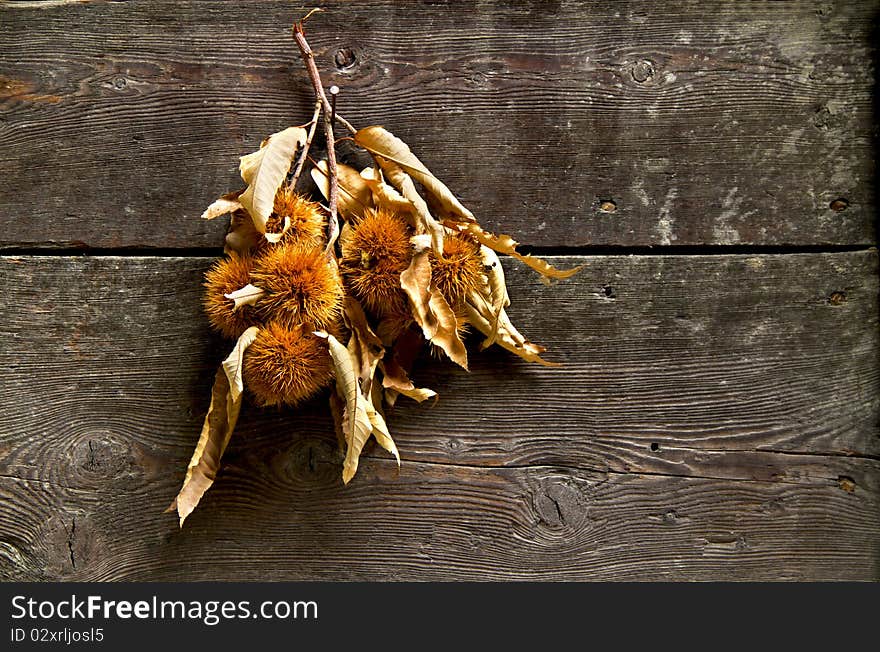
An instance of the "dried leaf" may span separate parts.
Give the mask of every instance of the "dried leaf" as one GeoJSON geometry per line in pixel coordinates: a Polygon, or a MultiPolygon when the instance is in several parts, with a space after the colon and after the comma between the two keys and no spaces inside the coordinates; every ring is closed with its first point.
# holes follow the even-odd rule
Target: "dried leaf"
{"type": "Polygon", "coordinates": [[[429,234],[431,238],[431,244],[435,252],[442,253],[444,229],[442,225],[432,216],[424,199],[419,195],[411,177],[396,163],[375,155],[377,161],[389,179],[401,192],[406,199],[411,203],[415,210],[416,225],[416,231],[429,234]]]}
{"type": "Polygon", "coordinates": [[[243,254],[250,252],[256,245],[261,235],[257,231],[250,216],[244,210],[240,210],[233,213],[230,222],[230,229],[225,238],[225,244],[224,251],[228,254],[232,252],[243,254]]]}
{"type": "Polygon", "coordinates": [[[484,245],[480,245],[480,254],[487,280],[492,309],[494,316],[491,321],[492,331],[482,346],[486,348],[495,342],[501,313],[505,307],[510,305],[510,300],[507,292],[503,268],[497,255],[494,251],[484,245]]]}
{"type": "Polygon", "coordinates": [[[381,447],[393,455],[397,462],[398,468],[400,467],[401,461],[398,450],[388,430],[383,416],[378,412],[370,401],[366,401],[366,410],[368,418],[372,426],[372,433],[381,447]]]}
{"type": "Polygon", "coordinates": [[[230,299],[234,301],[233,311],[237,310],[241,307],[247,305],[254,305],[264,293],[264,290],[251,284],[249,284],[229,294],[224,294],[225,299],[230,299]]]}
{"type": "Polygon", "coordinates": [[[401,273],[401,287],[408,296],[414,319],[422,329],[425,338],[442,349],[449,358],[467,370],[467,352],[458,332],[455,314],[440,292],[434,290],[431,285],[431,266],[429,257],[427,236],[423,234],[412,238],[414,254],[408,268],[401,273]]]}
{"type": "Polygon", "coordinates": [[[260,329],[256,326],[252,326],[245,330],[237,341],[233,350],[226,359],[222,362],[222,366],[228,378],[230,387],[230,395],[234,401],[239,401],[244,388],[243,382],[242,369],[245,350],[255,341],[260,329]]]}
{"type": "MultiPolygon", "coordinates": [[[[446,186],[429,171],[404,142],[380,126],[372,126],[359,130],[353,138],[357,144],[383,160],[394,163],[409,175],[419,181],[428,193],[434,196],[449,213],[466,222],[476,222],[473,214],[461,204],[446,186]]],[[[404,196],[413,201],[405,191],[404,196]]],[[[380,163],[387,174],[386,166],[380,163]]],[[[397,184],[392,178],[392,183],[397,184]]]]}
{"type": "Polygon", "coordinates": [[[360,304],[354,297],[346,296],[343,308],[345,323],[352,332],[347,348],[355,366],[364,395],[370,395],[372,385],[377,367],[385,352],[382,342],[369,326],[366,316],[360,304]]]}
{"type": "Polygon", "coordinates": [[[559,363],[550,362],[541,358],[540,354],[546,351],[546,347],[527,341],[513,325],[503,308],[497,316],[497,328],[493,323],[496,316],[491,306],[483,295],[471,292],[465,303],[465,307],[468,321],[488,338],[480,348],[485,348],[487,342],[491,341],[514,353],[526,360],[546,366],[561,366],[559,363]]]}
{"type": "MultiPolygon", "coordinates": [[[[371,189],[355,168],[337,162],[337,181],[339,190],[338,201],[338,209],[343,216],[363,216],[366,209],[374,207],[371,189]]],[[[329,199],[329,177],[328,164],[326,160],[321,160],[312,168],[311,175],[325,199],[329,199]]]]}
{"type": "Polygon", "coordinates": [[[416,388],[406,372],[392,356],[382,362],[380,366],[383,376],[382,386],[387,390],[391,390],[398,394],[402,394],[418,402],[422,402],[430,398],[437,398],[437,393],[431,389],[425,388],[416,388]]]}
{"type": "Polygon", "coordinates": [[[552,279],[565,279],[572,276],[584,267],[580,266],[566,270],[557,269],[542,259],[529,255],[524,255],[517,252],[516,248],[519,244],[508,235],[497,236],[483,230],[478,224],[464,224],[457,227],[470,233],[482,244],[497,252],[507,254],[519,260],[542,275],[542,280],[552,279]]]}
{"type": "Polygon", "coordinates": [[[372,193],[372,200],[375,205],[388,211],[408,218],[414,227],[415,225],[414,219],[417,215],[416,209],[411,202],[400,194],[395,188],[384,181],[380,171],[368,167],[361,171],[361,176],[367,183],[372,193]]]}
{"type": "Polygon", "coordinates": [[[307,138],[307,131],[300,127],[291,127],[274,134],[262,142],[259,150],[240,158],[240,169],[241,177],[249,185],[239,198],[240,203],[253,219],[257,232],[266,233],[266,223],[272,212],[276,193],[286,177],[297,149],[304,146],[307,138]]]}
{"type": "Polygon", "coordinates": [[[430,310],[436,318],[437,327],[434,336],[430,339],[431,343],[437,345],[446,353],[449,358],[468,371],[467,351],[459,333],[458,322],[454,311],[440,292],[432,289],[429,304],[430,310]]]}
{"type": "MultiPolygon", "coordinates": [[[[316,331],[316,335],[327,339],[336,377],[336,390],[345,403],[343,414],[343,430],[346,440],[347,448],[343,468],[343,482],[347,484],[357,472],[359,457],[369,436],[376,433],[377,441],[387,449],[394,444],[387,432],[384,421],[362,393],[353,361],[346,347],[333,336],[323,331],[316,331]]],[[[394,446],[393,454],[399,459],[394,446]]]]}
{"type": "Polygon", "coordinates": [[[243,208],[238,198],[243,191],[236,191],[224,195],[216,200],[205,210],[201,216],[202,219],[211,220],[228,213],[233,213],[243,208]]]}
{"type": "Polygon", "coordinates": [[[215,375],[211,401],[195,451],[189,463],[184,481],[181,489],[166,511],[177,511],[181,528],[188,516],[195,508],[205,493],[213,483],[220,465],[220,460],[232,434],[240,411],[243,388],[241,369],[245,350],[254,340],[259,331],[258,327],[250,327],[240,337],[230,355],[225,359],[215,375]]]}
{"type": "Polygon", "coordinates": [[[345,408],[343,415],[343,429],[347,437],[346,455],[343,464],[342,477],[344,484],[348,484],[357,472],[359,461],[363,448],[373,431],[373,426],[367,413],[367,401],[361,394],[358,387],[354,413],[345,408]]]}
{"type": "Polygon", "coordinates": [[[272,244],[277,244],[283,237],[287,233],[291,226],[290,216],[284,215],[284,225],[281,232],[273,233],[267,232],[263,234],[263,235],[268,242],[272,244]]]}

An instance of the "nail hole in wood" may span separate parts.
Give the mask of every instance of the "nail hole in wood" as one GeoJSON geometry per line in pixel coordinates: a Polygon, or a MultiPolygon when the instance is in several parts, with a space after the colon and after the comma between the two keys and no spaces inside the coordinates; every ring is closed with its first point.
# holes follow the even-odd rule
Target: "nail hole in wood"
{"type": "Polygon", "coordinates": [[[834,291],[828,298],[828,303],[835,306],[838,306],[846,303],[847,299],[845,292],[839,291],[834,291]]]}

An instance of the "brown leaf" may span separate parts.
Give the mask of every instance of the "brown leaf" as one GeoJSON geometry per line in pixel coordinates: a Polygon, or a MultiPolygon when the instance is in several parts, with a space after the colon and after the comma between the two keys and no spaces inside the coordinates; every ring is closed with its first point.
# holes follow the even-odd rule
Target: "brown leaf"
{"type": "Polygon", "coordinates": [[[442,253],[444,229],[442,225],[432,216],[424,199],[419,195],[411,177],[398,164],[378,156],[374,157],[393,185],[399,188],[404,197],[411,203],[415,210],[416,226],[417,233],[426,233],[430,235],[434,251],[442,253]]]}
{"type": "Polygon", "coordinates": [[[465,306],[468,321],[488,338],[480,348],[485,348],[487,342],[496,343],[526,360],[546,366],[561,366],[560,363],[550,362],[541,358],[540,354],[546,351],[545,347],[528,341],[516,329],[503,309],[496,315],[491,305],[483,295],[472,292],[467,298],[465,306]]]}
{"type": "Polygon", "coordinates": [[[290,216],[284,215],[284,224],[282,230],[279,232],[273,233],[267,232],[263,234],[264,238],[271,244],[276,244],[281,241],[281,240],[291,227],[291,221],[290,216]]]}
{"type": "Polygon", "coordinates": [[[437,345],[446,353],[449,358],[468,371],[467,351],[459,333],[458,322],[454,311],[440,292],[432,288],[429,306],[436,319],[437,327],[434,336],[430,339],[431,343],[437,345]]]}
{"type": "Polygon", "coordinates": [[[205,210],[201,216],[202,219],[211,220],[228,213],[233,213],[243,208],[238,198],[244,192],[240,190],[226,194],[216,200],[205,210]]]}
{"type": "MultiPolygon", "coordinates": [[[[342,163],[337,163],[337,179],[339,191],[338,200],[338,209],[344,217],[363,216],[366,209],[374,207],[371,189],[367,183],[355,169],[342,163]]],[[[329,179],[328,164],[326,160],[321,160],[312,168],[311,175],[325,199],[329,199],[329,179]]]]}
{"type": "Polygon", "coordinates": [[[220,460],[232,434],[240,411],[243,388],[241,369],[245,350],[254,340],[259,331],[258,327],[250,327],[239,338],[234,349],[224,361],[215,376],[211,401],[195,451],[189,463],[183,485],[178,494],[166,511],[177,511],[181,528],[187,517],[195,508],[205,493],[213,484],[220,465],[220,460]]]}
{"type": "Polygon", "coordinates": [[[237,310],[241,307],[247,305],[254,305],[264,293],[264,290],[251,284],[249,284],[231,293],[222,295],[226,298],[234,301],[233,311],[237,310]]]}
{"type": "MultiPolygon", "coordinates": [[[[412,152],[404,142],[380,126],[373,126],[358,130],[353,139],[357,144],[383,160],[397,165],[407,174],[420,182],[428,193],[434,196],[449,213],[466,222],[475,222],[475,217],[460,202],[443,183],[436,178],[412,152]]],[[[386,166],[380,163],[387,174],[386,166]]],[[[404,192],[408,199],[413,200],[404,192]]],[[[397,184],[392,178],[392,183],[397,184]]]]}
{"type": "Polygon", "coordinates": [[[265,233],[267,222],[272,212],[276,193],[286,177],[297,149],[304,146],[307,138],[307,131],[300,127],[291,127],[274,134],[262,142],[259,150],[240,158],[240,176],[249,185],[239,198],[240,203],[251,216],[258,232],[265,233]]]}
{"type": "Polygon", "coordinates": [[[510,305],[510,300],[507,292],[503,268],[497,255],[494,251],[484,245],[480,245],[480,255],[486,275],[493,316],[491,321],[492,331],[481,347],[486,348],[494,343],[498,330],[500,317],[504,308],[510,305]]]}
{"type": "Polygon", "coordinates": [[[326,338],[329,345],[329,349],[336,376],[336,390],[345,405],[343,412],[343,431],[345,435],[347,447],[342,476],[346,484],[353,478],[357,470],[359,458],[365,444],[370,435],[374,434],[379,444],[394,454],[400,464],[399,456],[388,432],[384,420],[362,393],[354,363],[346,347],[339,342],[334,336],[323,331],[317,331],[315,335],[326,338]]]}
{"type": "Polygon", "coordinates": [[[401,463],[399,452],[388,430],[383,416],[376,410],[371,401],[365,401],[365,409],[372,428],[372,433],[375,438],[381,447],[393,455],[399,468],[401,463]]]}
{"type": "Polygon", "coordinates": [[[392,186],[386,183],[382,177],[381,172],[371,167],[368,167],[361,171],[361,176],[368,185],[372,193],[372,200],[375,206],[382,208],[388,211],[408,218],[414,228],[416,224],[414,218],[418,217],[416,209],[410,201],[404,197],[392,186]]]}
{"type": "Polygon", "coordinates": [[[440,292],[431,287],[431,267],[428,248],[429,244],[428,235],[422,234],[412,238],[414,254],[408,268],[400,274],[401,287],[408,296],[413,316],[416,322],[422,329],[425,338],[442,349],[449,358],[467,370],[467,352],[458,332],[455,314],[440,292]]]}
{"type": "Polygon", "coordinates": [[[354,297],[346,296],[344,301],[343,312],[346,325],[352,332],[347,348],[355,366],[363,394],[369,396],[379,361],[383,358],[385,351],[381,341],[368,324],[366,316],[360,304],[354,297]]]}
{"type": "Polygon", "coordinates": [[[225,244],[224,251],[228,254],[234,252],[241,254],[245,254],[249,252],[256,246],[258,241],[261,236],[257,231],[250,216],[243,209],[233,213],[230,222],[230,229],[225,238],[225,244]]]}
{"type": "Polygon", "coordinates": [[[383,374],[383,381],[382,386],[387,390],[392,390],[398,394],[402,394],[418,402],[422,402],[430,398],[437,398],[437,393],[431,389],[425,388],[417,388],[404,370],[397,362],[392,355],[383,361],[380,365],[381,370],[383,374]]]}
{"type": "Polygon", "coordinates": [[[519,260],[542,275],[542,280],[552,279],[565,279],[572,276],[584,267],[580,266],[566,270],[557,269],[542,259],[529,255],[524,255],[517,252],[516,248],[519,244],[508,235],[497,236],[484,230],[477,224],[461,224],[455,226],[460,229],[472,234],[479,242],[497,252],[507,254],[519,260]]]}

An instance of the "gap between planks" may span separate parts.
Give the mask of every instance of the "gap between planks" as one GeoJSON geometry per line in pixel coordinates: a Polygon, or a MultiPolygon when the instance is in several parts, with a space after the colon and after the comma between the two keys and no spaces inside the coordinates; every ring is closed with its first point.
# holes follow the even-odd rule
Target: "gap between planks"
{"type": "MultiPolygon", "coordinates": [[[[621,246],[535,247],[521,244],[517,249],[520,254],[542,256],[623,256],[630,255],[663,256],[782,255],[851,253],[875,250],[876,246],[870,243],[845,245],[794,245],[788,246],[766,245],[709,245],[621,246]]],[[[0,244],[0,256],[7,257],[25,256],[42,257],[59,257],[184,258],[218,257],[223,254],[222,248],[94,248],[68,247],[47,248],[33,247],[4,247],[0,244]]]]}

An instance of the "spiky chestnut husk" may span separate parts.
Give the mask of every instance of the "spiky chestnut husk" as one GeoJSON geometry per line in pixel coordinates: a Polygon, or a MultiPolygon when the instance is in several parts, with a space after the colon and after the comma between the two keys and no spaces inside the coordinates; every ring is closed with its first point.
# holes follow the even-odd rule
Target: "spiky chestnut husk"
{"type": "Polygon", "coordinates": [[[342,256],[340,267],[347,286],[368,312],[380,318],[393,314],[406,312],[406,297],[400,286],[400,275],[409,266],[412,255],[410,240],[412,229],[402,218],[389,211],[369,209],[358,223],[354,224],[351,232],[342,244],[342,256]]]}
{"type": "Polygon", "coordinates": [[[257,303],[258,313],[265,321],[276,320],[292,324],[305,323],[317,329],[328,328],[337,321],[341,313],[343,298],[343,287],[335,261],[325,255],[321,247],[312,247],[299,243],[280,243],[267,249],[255,261],[251,276],[251,282],[266,292],[257,303]]]}
{"type": "Polygon", "coordinates": [[[254,260],[249,256],[233,253],[228,257],[219,260],[205,273],[203,307],[211,326],[227,338],[237,339],[248,327],[259,324],[259,318],[253,306],[245,305],[233,311],[234,302],[224,296],[249,284],[254,260]]]}
{"type": "Polygon", "coordinates": [[[311,330],[303,324],[291,326],[273,321],[261,329],[253,343],[246,350],[243,363],[243,381],[259,406],[284,405],[295,406],[312,397],[332,382],[333,374],[326,340],[313,335],[311,330]]]}
{"type": "MultiPolygon", "coordinates": [[[[324,217],[323,210],[318,203],[307,199],[294,191],[291,187],[284,185],[277,192],[274,199],[273,211],[266,225],[266,232],[271,233],[280,233],[283,229],[285,216],[289,217],[291,222],[290,228],[281,239],[279,244],[296,242],[315,247],[323,246],[324,240],[324,217]]],[[[267,247],[273,246],[264,238],[260,236],[256,250],[261,251],[267,247]]]]}
{"type": "Polygon", "coordinates": [[[432,270],[432,285],[438,289],[449,304],[457,313],[461,312],[464,301],[470,291],[478,291],[484,286],[484,273],[482,261],[479,254],[479,243],[465,235],[457,234],[447,234],[444,239],[443,256],[438,256],[432,251],[430,255],[432,270]]]}

